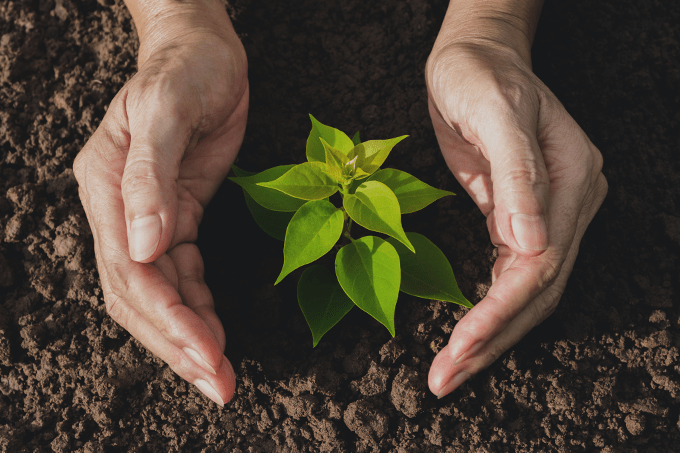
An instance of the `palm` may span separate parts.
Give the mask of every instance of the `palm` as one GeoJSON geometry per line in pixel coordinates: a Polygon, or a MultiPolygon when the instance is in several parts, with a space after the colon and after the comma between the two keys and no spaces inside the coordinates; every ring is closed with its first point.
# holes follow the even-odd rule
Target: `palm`
{"type": "Polygon", "coordinates": [[[577,254],[581,238],[604,197],[606,183],[601,173],[601,158],[598,151],[554,96],[525,66],[491,58],[485,48],[472,54],[466,48],[446,62],[458,60],[456,64],[431,66],[442,72],[429,80],[430,112],[439,145],[449,168],[486,217],[491,241],[498,247],[499,256],[494,265],[491,287],[486,296],[456,325],[448,345],[436,357],[430,370],[430,387],[436,394],[446,394],[471,375],[490,365],[500,354],[513,345],[554,310],[563,292],[577,254]],[[515,212],[531,217],[541,213],[546,220],[544,233],[535,230],[519,235],[530,247],[522,247],[511,219],[515,212]]]}
{"type": "Polygon", "coordinates": [[[105,118],[74,163],[74,169],[81,188],[81,197],[93,231],[98,264],[108,312],[120,324],[183,378],[194,383],[216,401],[228,401],[234,388],[233,370],[224,355],[224,330],[215,312],[212,296],[203,279],[203,261],[195,244],[203,211],[226,175],[238,151],[245,129],[248,105],[248,89],[245,56],[237,38],[225,41],[220,36],[195,34],[154,53],[140,62],[140,70],[113,100],[105,118]],[[142,235],[132,225],[136,219],[150,220],[151,229],[142,235]]]}

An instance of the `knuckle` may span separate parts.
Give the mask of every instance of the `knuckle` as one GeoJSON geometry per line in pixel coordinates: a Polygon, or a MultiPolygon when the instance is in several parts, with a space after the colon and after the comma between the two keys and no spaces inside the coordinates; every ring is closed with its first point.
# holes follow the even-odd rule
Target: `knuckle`
{"type": "Polygon", "coordinates": [[[597,177],[594,185],[587,196],[582,211],[583,215],[587,217],[588,221],[592,220],[592,219],[604,200],[608,192],[608,183],[604,175],[600,173],[597,177]]]}
{"type": "Polygon", "coordinates": [[[158,317],[158,321],[156,324],[158,329],[165,338],[170,340],[183,338],[185,335],[181,322],[176,321],[185,317],[186,313],[182,312],[187,308],[181,304],[175,304],[158,317]]]}
{"type": "Polygon", "coordinates": [[[105,297],[105,306],[106,310],[110,317],[125,329],[127,330],[130,324],[129,316],[130,316],[129,310],[126,310],[124,305],[125,303],[122,298],[115,294],[109,294],[108,297],[105,297]]]}
{"type": "Polygon", "coordinates": [[[544,265],[541,274],[541,280],[539,284],[540,288],[547,288],[556,280],[559,275],[561,270],[562,262],[557,256],[553,258],[549,257],[544,261],[544,265]]]}
{"type": "Polygon", "coordinates": [[[79,152],[74,161],[73,166],[74,175],[78,184],[82,186],[85,182],[86,168],[87,164],[86,163],[86,150],[84,149],[79,152]]]}
{"type": "Polygon", "coordinates": [[[514,187],[528,187],[536,189],[547,187],[549,184],[549,177],[547,172],[535,159],[525,158],[514,163],[514,167],[508,170],[503,177],[504,182],[509,186],[514,187]]]}
{"type": "Polygon", "coordinates": [[[106,269],[106,273],[109,287],[115,300],[125,299],[129,290],[129,286],[124,267],[120,264],[113,262],[109,262],[103,264],[106,269]]]}
{"type": "Polygon", "coordinates": [[[603,166],[603,157],[601,152],[597,148],[593,147],[593,161],[592,165],[594,174],[598,174],[601,173],[603,166]]]}
{"type": "Polygon", "coordinates": [[[202,205],[197,201],[193,199],[191,204],[190,211],[191,218],[193,218],[195,223],[195,225],[199,225],[201,223],[204,213],[204,209],[202,205]]]}
{"type": "MultiPolygon", "coordinates": [[[[180,210],[182,214],[177,220],[179,228],[178,229],[185,232],[182,237],[185,242],[181,247],[186,247],[198,238],[198,227],[201,223],[204,212],[202,205],[194,199],[189,200],[191,201],[180,201],[180,210]]],[[[191,253],[196,253],[198,250],[190,250],[191,253]]]]}
{"type": "Polygon", "coordinates": [[[201,285],[205,284],[203,277],[200,274],[193,272],[189,273],[186,273],[178,277],[178,281],[181,288],[187,285],[201,285]]]}
{"type": "Polygon", "coordinates": [[[174,346],[171,351],[163,359],[174,372],[181,376],[186,375],[186,371],[196,367],[189,360],[184,352],[180,349],[174,346]]]}
{"type": "Polygon", "coordinates": [[[535,324],[539,324],[550,316],[556,309],[559,303],[562,294],[562,290],[554,286],[550,286],[544,293],[539,301],[533,307],[533,315],[535,324]]]}
{"type": "MultiPolygon", "coordinates": [[[[495,344],[490,344],[485,354],[486,358],[483,362],[483,367],[485,368],[499,359],[501,355],[505,352],[505,349],[499,345],[495,344]]],[[[481,371],[480,369],[476,372],[481,371]]]]}
{"type": "Polygon", "coordinates": [[[161,186],[161,179],[156,164],[150,161],[141,161],[137,160],[124,173],[121,183],[121,189],[123,193],[132,194],[144,194],[156,192],[161,186]]]}

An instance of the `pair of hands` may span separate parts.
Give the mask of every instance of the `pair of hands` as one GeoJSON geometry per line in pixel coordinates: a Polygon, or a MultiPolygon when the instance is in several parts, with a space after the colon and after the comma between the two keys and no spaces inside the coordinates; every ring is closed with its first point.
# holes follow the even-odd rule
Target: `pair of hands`
{"type": "MultiPolygon", "coordinates": [[[[203,210],[221,183],[236,156],[245,131],[248,105],[247,63],[245,53],[220,2],[206,6],[209,11],[192,10],[159,15],[138,28],[140,36],[139,72],[118,92],[102,122],[74,162],[80,194],[94,237],[96,257],[108,313],[141,343],[220,406],[231,399],[236,385],[234,371],[224,354],[225,334],[203,275],[203,263],[195,242],[203,210]]],[[[500,248],[494,268],[492,286],[486,297],[456,325],[448,345],[436,356],[430,371],[429,388],[441,398],[492,362],[553,311],[563,291],[577,253],[580,240],[607,191],[599,152],[548,89],[535,77],[522,53],[490,39],[446,40],[435,45],[426,69],[430,111],[437,137],[448,166],[485,215],[492,242],[500,248]]]]}

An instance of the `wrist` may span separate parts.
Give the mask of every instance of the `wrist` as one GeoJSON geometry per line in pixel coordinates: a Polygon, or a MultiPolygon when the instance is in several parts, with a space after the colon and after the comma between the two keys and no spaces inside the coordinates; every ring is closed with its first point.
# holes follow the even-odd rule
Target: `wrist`
{"type": "Polygon", "coordinates": [[[173,42],[186,41],[191,35],[210,35],[240,47],[240,42],[234,30],[223,4],[218,0],[125,0],[136,27],[140,43],[138,62],[140,67],[155,51],[173,42]]]}
{"type": "Polygon", "coordinates": [[[441,29],[432,52],[434,55],[439,49],[458,44],[488,45],[517,54],[527,65],[531,66],[531,48],[542,5],[542,0],[451,0],[441,29]]]}

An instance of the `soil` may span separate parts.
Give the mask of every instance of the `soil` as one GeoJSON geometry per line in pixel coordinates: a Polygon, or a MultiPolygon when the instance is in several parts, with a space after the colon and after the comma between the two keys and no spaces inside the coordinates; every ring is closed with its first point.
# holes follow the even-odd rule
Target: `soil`
{"type": "MultiPolygon", "coordinates": [[[[674,0],[546,2],[533,53],[535,70],[601,150],[610,192],[583,240],[573,273],[557,312],[489,368],[440,401],[427,391],[426,379],[430,363],[466,310],[455,305],[401,296],[396,315],[396,336],[355,309],[315,347],[295,299],[294,278],[272,286],[282,262],[281,244],[260,232],[248,216],[240,189],[226,182],[206,213],[199,242],[206,261],[207,277],[228,335],[227,352],[239,376],[235,399],[222,410],[172,373],[106,315],[89,231],[71,168],[75,156],[101,120],[112,97],[136,69],[137,35],[127,12],[119,0],[30,0],[0,2],[0,452],[440,452],[675,452],[680,448],[680,235],[680,4],[674,0]]],[[[407,218],[405,229],[424,233],[450,257],[462,291],[475,303],[487,292],[494,255],[481,214],[448,171],[439,152],[427,112],[423,67],[444,16],[446,0],[324,1],[300,0],[262,4],[253,0],[235,0],[226,5],[249,54],[251,97],[250,122],[238,163],[251,171],[300,161],[309,127],[308,113],[350,133],[360,130],[364,139],[411,135],[391,155],[389,165],[409,171],[430,184],[459,193],[407,218]]]]}

